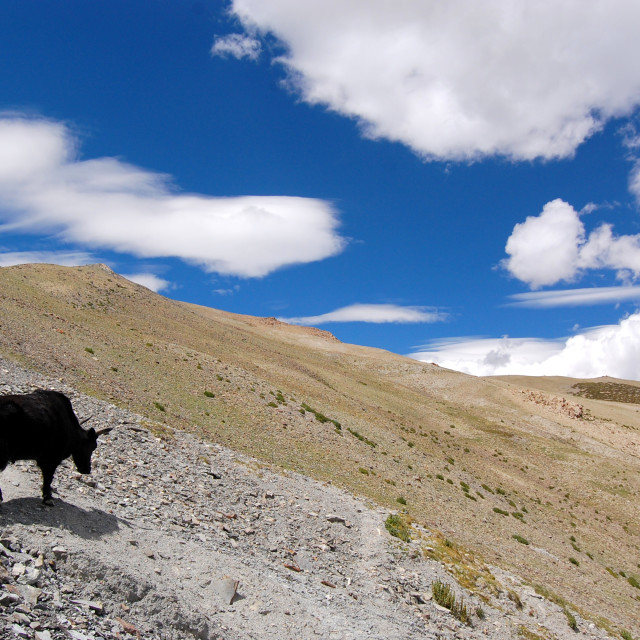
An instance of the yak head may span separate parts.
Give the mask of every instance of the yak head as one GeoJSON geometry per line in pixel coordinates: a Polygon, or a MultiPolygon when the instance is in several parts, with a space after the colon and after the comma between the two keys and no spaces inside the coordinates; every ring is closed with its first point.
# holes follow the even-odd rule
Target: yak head
{"type": "Polygon", "coordinates": [[[83,430],[72,453],[72,458],[79,473],[84,474],[91,474],[91,457],[93,452],[97,446],[97,440],[99,436],[108,433],[113,428],[109,427],[96,431],[93,427],[87,430],[83,430]]]}

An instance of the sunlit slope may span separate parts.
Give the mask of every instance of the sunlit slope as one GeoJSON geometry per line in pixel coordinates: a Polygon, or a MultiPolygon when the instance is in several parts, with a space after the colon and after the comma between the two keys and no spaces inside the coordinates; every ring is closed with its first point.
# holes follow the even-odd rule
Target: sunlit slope
{"type": "MultiPolygon", "coordinates": [[[[590,616],[602,616],[630,629],[639,629],[637,590],[628,578],[640,579],[639,455],[640,415],[635,404],[569,395],[576,381],[565,379],[478,379],[379,350],[343,344],[326,332],[175,302],[128,281],[99,265],[77,268],[27,265],[0,269],[0,347],[4,353],[71,384],[165,423],[195,432],[279,466],[343,485],[388,507],[406,509],[411,517],[489,562],[508,567],[561,596],[590,616]]],[[[460,554],[447,560],[478,591],[490,588],[470,556],[460,554]]],[[[447,547],[432,539],[433,553],[447,559],[447,547]]]]}

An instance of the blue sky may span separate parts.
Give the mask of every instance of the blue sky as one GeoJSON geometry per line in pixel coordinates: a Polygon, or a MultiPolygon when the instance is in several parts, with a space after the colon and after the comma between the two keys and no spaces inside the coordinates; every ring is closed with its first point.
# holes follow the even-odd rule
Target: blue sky
{"type": "Polygon", "coordinates": [[[386,2],[375,0],[243,0],[227,1],[112,0],[108,2],[5,0],[0,4],[0,266],[29,262],[80,264],[99,262],[170,297],[243,314],[269,316],[328,329],[343,341],[379,347],[479,375],[518,373],[640,378],[640,142],[638,110],[640,103],[640,5],[632,0],[572,0],[532,3],[521,0],[386,2]]]}

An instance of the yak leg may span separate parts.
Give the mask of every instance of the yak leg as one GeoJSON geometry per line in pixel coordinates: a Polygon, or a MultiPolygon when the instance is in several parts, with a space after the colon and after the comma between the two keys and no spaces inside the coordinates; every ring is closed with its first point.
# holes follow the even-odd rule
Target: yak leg
{"type": "Polygon", "coordinates": [[[43,482],[42,488],[43,504],[49,505],[53,505],[51,485],[57,466],[49,463],[37,462],[42,472],[43,482]]]}
{"type": "MultiPolygon", "coordinates": [[[[0,471],[3,471],[6,467],[8,463],[8,460],[4,457],[0,457],[0,471]]],[[[0,504],[3,500],[3,495],[1,489],[0,490],[0,504]]]]}

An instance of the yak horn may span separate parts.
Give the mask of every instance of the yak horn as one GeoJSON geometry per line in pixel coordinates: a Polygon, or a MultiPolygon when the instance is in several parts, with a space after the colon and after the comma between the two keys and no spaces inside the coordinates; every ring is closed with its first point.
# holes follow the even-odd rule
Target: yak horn
{"type": "Polygon", "coordinates": [[[79,421],[79,424],[82,425],[89,421],[89,420],[93,418],[93,415],[90,415],[90,416],[79,421]]]}
{"type": "Polygon", "coordinates": [[[97,436],[103,435],[110,432],[113,428],[114,427],[109,427],[98,430],[96,433],[96,437],[97,436]]]}

